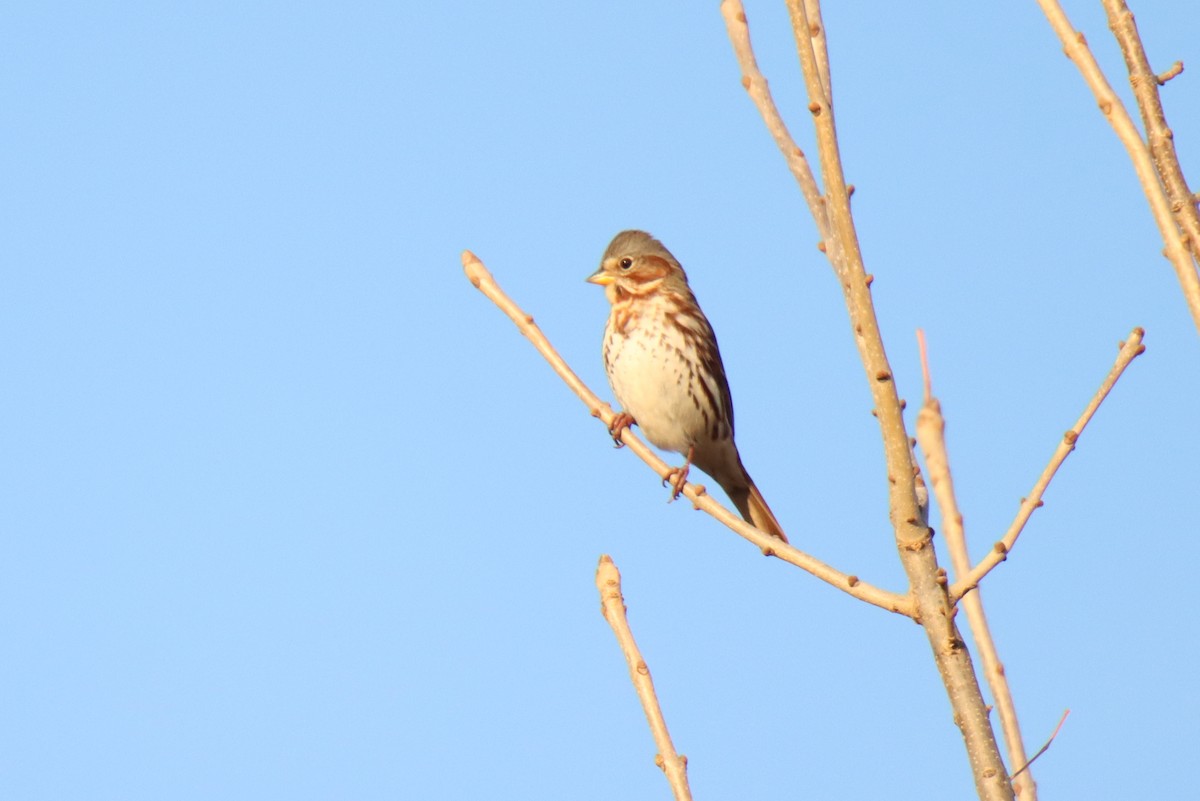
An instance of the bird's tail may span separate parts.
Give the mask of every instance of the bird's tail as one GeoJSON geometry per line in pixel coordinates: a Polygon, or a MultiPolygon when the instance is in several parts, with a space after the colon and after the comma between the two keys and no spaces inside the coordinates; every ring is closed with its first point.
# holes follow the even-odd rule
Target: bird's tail
{"type": "Polygon", "coordinates": [[[747,500],[747,510],[742,510],[743,517],[765,533],[781,539],[785,543],[789,542],[781,526],[752,480],[749,484],[749,490],[747,500]]]}
{"type": "Polygon", "coordinates": [[[788,538],[760,492],[744,468],[739,464],[741,468],[742,480],[731,486],[722,486],[744,519],[768,535],[774,536],[788,544],[788,538]]]}

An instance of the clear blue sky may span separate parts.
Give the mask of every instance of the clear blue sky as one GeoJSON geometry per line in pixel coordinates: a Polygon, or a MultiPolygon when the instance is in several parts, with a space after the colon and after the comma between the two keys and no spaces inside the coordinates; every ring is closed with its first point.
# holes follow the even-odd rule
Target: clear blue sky
{"type": "MultiPolygon", "coordinates": [[[[4,270],[0,274],[0,796],[13,799],[666,799],[647,729],[591,582],[598,555],[609,552],[623,571],[628,607],[698,798],[965,798],[973,791],[961,744],[921,630],[772,560],[664,492],[655,476],[608,437],[507,321],[463,279],[458,254],[472,248],[594,388],[609,397],[598,353],[607,304],[586,278],[616,230],[650,229],[680,257],[721,339],[746,463],[795,543],[848,572],[903,590],[887,514],[882,451],[839,294],[797,190],[743,90],[715,3],[21,3],[6,9],[0,29],[4,270]]],[[[882,326],[911,419],[920,393],[914,329],[926,329],[968,533],[977,556],[1001,533],[1134,325],[1146,326],[1148,347],[1088,429],[1009,561],[988,579],[984,593],[1032,751],[1069,706],[1069,723],[1035,772],[1047,799],[1183,797],[1193,790],[1200,715],[1195,574],[1200,560],[1200,432],[1196,424],[1200,346],[1127,158],[1033,1],[1013,4],[832,4],[827,13],[843,151],[882,326]]],[[[1200,184],[1200,5],[1135,2],[1156,69],[1183,58],[1189,70],[1163,90],[1186,170],[1200,184]]],[[[783,3],[752,2],[748,10],[762,66],[802,145],[811,141],[783,3]]],[[[1120,59],[1097,2],[1067,7],[1124,93],[1120,59]]]]}

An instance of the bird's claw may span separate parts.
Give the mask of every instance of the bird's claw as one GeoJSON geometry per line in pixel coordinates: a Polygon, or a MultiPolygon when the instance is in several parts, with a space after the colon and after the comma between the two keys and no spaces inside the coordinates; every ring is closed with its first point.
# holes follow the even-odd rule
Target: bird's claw
{"type": "Polygon", "coordinates": [[[672,493],[668,503],[674,501],[682,492],[685,486],[694,454],[694,446],[690,446],[688,450],[685,462],[682,466],[671,470],[663,480],[664,487],[669,483],[672,488],[672,493]]]}
{"type": "Polygon", "coordinates": [[[609,426],[609,432],[613,439],[616,448],[620,448],[624,446],[621,436],[622,431],[628,428],[636,423],[635,419],[628,412],[620,412],[614,416],[609,426]]]}
{"type": "Polygon", "coordinates": [[[686,464],[680,468],[673,469],[663,480],[663,486],[670,486],[672,490],[668,503],[672,502],[677,499],[682,492],[687,482],[687,478],[690,470],[690,464],[686,464]]]}

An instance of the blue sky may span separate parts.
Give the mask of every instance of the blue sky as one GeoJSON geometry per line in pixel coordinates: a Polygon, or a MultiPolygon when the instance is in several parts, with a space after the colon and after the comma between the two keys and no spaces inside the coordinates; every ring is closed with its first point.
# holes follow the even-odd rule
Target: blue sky
{"type": "MultiPolygon", "coordinates": [[[[794,543],[847,572],[903,590],[887,514],[882,451],[839,294],[795,186],[743,90],[716,4],[28,3],[7,9],[0,30],[4,260],[0,291],[2,529],[0,571],[0,790],[9,799],[667,798],[652,743],[592,583],[597,557],[608,552],[622,569],[629,612],[697,797],[969,797],[971,777],[921,630],[775,562],[682,503],[667,505],[657,478],[606,435],[502,315],[463,279],[458,254],[473,249],[592,387],[609,398],[598,351],[607,304],[586,278],[616,230],[650,229],[681,259],[719,336],[736,403],[741,454],[794,543]]],[[[1069,706],[1069,723],[1034,772],[1047,798],[1183,797],[1195,784],[1187,767],[1200,740],[1194,569],[1200,561],[1197,337],[1127,158],[1033,2],[1021,4],[832,4],[827,13],[842,150],[887,349],[913,420],[920,389],[914,329],[926,330],[968,536],[978,557],[1003,530],[1135,324],[1147,328],[1146,347],[1080,441],[1010,559],[986,581],[985,598],[1032,751],[1069,706]]],[[[1156,70],[1181,58],[1190,69],[1163,90],[1185,169],[1200,183],[1200,6],[1140,1],[1134,8],[1156,70]]],[[[748,11],[760,62],[802,147],[812,143],[783,4],[750,2],[748,11]]],[[[1121,62],[1098,3],[1066,4],[1124,95],[1121,62]]]]}

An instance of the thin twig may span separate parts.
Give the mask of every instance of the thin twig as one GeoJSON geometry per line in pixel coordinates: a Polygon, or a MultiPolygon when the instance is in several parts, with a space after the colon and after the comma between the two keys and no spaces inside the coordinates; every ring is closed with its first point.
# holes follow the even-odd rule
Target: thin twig
{"type": "Polygon", "coordinates": [[[1185,70],[1182,61],[1176,61],[1164,72],[1155,76],[1156,83],[1161,86],[1178,76],[1185,70]]]}
{"type": "Polygon", "coordinates": [[[1028,769],[1036,759],[1046,752],[1059,733],[1071,710],[1065,710],[1053,732],[1043,746],[1034,754],[1032,758],[1013,774],[1015,776],[1028,769]]]}
{"type": "Polygon", "coordinates": [[[805,14],[808,24],[818,71],[826,100],[832,105],[833,99],[831,80],[831,74],[826,37],[819,2],[815,0],[804,0],[805,6],[805,14]]]}
{"type": "MultiPolygon", "coordinates": [[[[787,0],[797,52],[803,74],[817,141],[821,177],[825,188],[825,209],[829,219],[831,248],[826,252],[840,280],[852,313],[865,310],[870,303],[865,284],[859,292],[856,279],[866,275],[849,204],[850,193],[841,164],[832,100],[825,90],[831,78],[823,77],[822,70],[829,72],[828,59],[823,62],[818,56],[813,34],[813,23],[808,16],[811,11],[820,14],[819,0],[787,0]]],[[[820,43],[827,57],[827,41],[822,32],[820,43]]],[[[860,351],[868,339],[860,343],[860,351]]],[[[870,308],[872,320],[875,312],[870,308]]],[[[864,358],[864,366],[870,366],[864,358]]]]}
{"type": "Polygon", "coordinates": [[[1200,215],[1185,178],[1175,149],[1173,133],[1168,125],[1159,94],[1159,87],[1176,74],[1182,71],[1182,62],[1176,62],[1177,72],[1169,71],[1162,76],[1156,75],[1151,68],[1132,13],[1124,0],[1102,0],[1111,29],[1123,53],[1132,89],[1141,114],[1146,137],[1161,184],[1166,190],[1176,223],[1186,234],[1185,240],[1194,258],[1200,258],[1200,215]]]}
{"type": "Polygon", "coordinates": [[[1160,182],[1150,152],[1126,109],[1107,80],[1090,50],[1082,33],[1075,30],[1057,0],[1037,0],[1053,29],[1063,43],[1066,54],[1078,68],[1098,102],[1100,109],[1128,152],[1165,246],[1164,253],[1176,272],[1187,305],[1196,326],[1200,331],[1200,275],[1172,214],[1167,194],[1160,182]]]}
{"type": "Polygon", "coordinates": [[[676,801],[692,801],[687,778],[687,757],[677,754],[671,740],[661,708],[656,695],[649,669],[637,646],[627,619],[619,570],[608,555],[602,555],[599,561],[595,582],[600,595],[602,612],[617,638],[628,665],[631,679],[646,716],[658,750],[655,762],[664,772],[676,801]]]}
{"type": "MultiPolygon", "coordinates": [[[[687,483],[682,493],[695,505],[759,548],[766,554],[775,556],[803,570],[858,599],[899,614],[911,616],[911,603],[908,597],[881,589],[835,569],[808,554],[757,529],[708,495],[702,485],[687,483]]],[[[611,424],[614,414],[610,406],[593,393],[566,363],[534,322],[498,285],[479,259],[468,250],[461,255],[464,269],[471,283],[490,299],[511,319],[562,379],[583,402],[590,412],[607,426],[611,424]]],[[[662,460],[627,427],[622,432],[622,441],[664,480],[675,470],[662,460]]]]}
{"type": "Polygon", "coordinates": [[[751,47],[746,16],[740,0],[723,0],[720,7],[742,76],[742,83],[763,119],[768,130],[782,154],[801,191],[823,241],[829,239],[829,224],[821,194],[807,157],[791,136],[771,95],[767,81],[761,72],[751,47]]]}
{"type": "Polygon", "coordinates": [[[967,573],[960,576],[951,589],[951,599],[956,602],[968,592],[977,587],[980,580],[999,564],[1005,560],[1035,509],[1043,504],[1042,498],[1054,475],[1074,448],[1081,433],[1130,363],[1146,349],[1143,344],[1144,330],[1138,326],[1132,330],[1128,340],[1122,343],[1114,365],[1077,421],[1064,435],[1049,462],[1037,480],[1029,496],[1023,499],[1016,517],[1005,534],[993,547],[992,551],[967,573]]]}
{"type": "MultiPolygon", "coordinates": [[[[917,332],[925,391],[925,399],[916,423],[917,438],[925,457],[929,480],[941,511],[943,539],[947,542],[955,575],[964,575],[970,570],[970,564],[962,515],[958,507],[945,439],[945,422],[939,401],[932,393],[932,383],[924,334],[921,330],[917,332]]],[[[962,598],[962,603],[999,716],[1006,743],[1010,765],[1025,765],[1027,761],[1013,698],[983,607],[979,589],[962,598]]],[[[1027,780],[1018,781],[1013,774],[1013,789],[1023,801],[1037,801],[1036,785],[1031,776],[1027,780]]]]}

